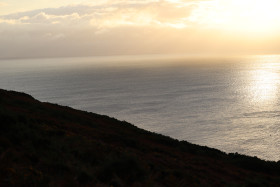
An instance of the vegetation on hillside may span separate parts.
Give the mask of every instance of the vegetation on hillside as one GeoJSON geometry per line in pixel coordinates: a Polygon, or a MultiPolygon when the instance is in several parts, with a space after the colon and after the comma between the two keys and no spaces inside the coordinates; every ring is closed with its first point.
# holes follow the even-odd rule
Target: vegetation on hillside
{"type": "Polygon", "coordinates": [[[126,122],[117,120],[109,117],[81,111],[70,108],[48,103],[43,103],[26,94],[12,91],[0,90],[0,186],[134,186],[203,186],[208,185],[215,186],[254,185],[269,186],[280,184],[280,162],[263,161],[257,158],[238,154],[227,154],[215,149],[191,144],[185,141],[180,141],[161,135],[140,129],[126,122]]]}

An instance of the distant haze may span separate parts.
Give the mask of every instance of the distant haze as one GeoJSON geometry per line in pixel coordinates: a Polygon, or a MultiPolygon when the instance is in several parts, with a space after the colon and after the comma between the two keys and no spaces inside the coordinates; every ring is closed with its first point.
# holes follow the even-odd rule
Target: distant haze
{"type": "Polygon", "coordinates": [[[76,56],[115,55],[156,54],[188,54],[192,55],[213,54],[233,55],[238,54],[278,54],[280,50],[279,44],[280,40],[279,32],[280,2],[273,0],[264,1],[260,0],[235,0],[230,1],[214,0],[144,0],[118,1],[114,0],[100,1],[65,1],[43,0],[39,1],[13,0],[0,0],[0,59],[11,58],[69,57],[76,56]]]}

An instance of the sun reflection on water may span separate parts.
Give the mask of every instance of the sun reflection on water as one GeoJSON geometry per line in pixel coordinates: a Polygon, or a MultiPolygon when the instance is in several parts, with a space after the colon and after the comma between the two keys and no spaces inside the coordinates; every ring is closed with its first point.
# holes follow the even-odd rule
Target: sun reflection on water
{"type": "Polygon", "coordinates": [[[250,72],[249,91],[249,95],[251,102],[258,103],[264,103],[268,104],[273,102],[277,100],[278,90],[280,77],[278,71],[280,71],[280,66],[276,63],[262,63],[261,62],[260,67],[256,68],[250,72]]]}
{"type": "Polygon", "coordinates": [[[264,101],[271,101],[275,99],[277,95],[277,79],[279,78],[277,74],[266,70],[258,70],[252,73],[252,79],[250,91],[252,96],[253,101],[263,102],[264,101]]]}

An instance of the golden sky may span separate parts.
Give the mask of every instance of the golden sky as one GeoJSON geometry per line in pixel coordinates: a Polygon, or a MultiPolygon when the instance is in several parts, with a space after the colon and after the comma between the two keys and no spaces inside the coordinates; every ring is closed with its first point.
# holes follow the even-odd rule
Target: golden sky
{"type": "Polygon", "coordinates": [[[279,44],[280,40],[280,1],[276,0],[117,0],[97,0],[93,1],[81,0],[0,0],[0,58],[45,57],[70,56],[113,55],[140,54],[165,54],[169,53],[188,54],[214,54],[218,55],[237,54],[278,54],[280,50],[279,44]]]}

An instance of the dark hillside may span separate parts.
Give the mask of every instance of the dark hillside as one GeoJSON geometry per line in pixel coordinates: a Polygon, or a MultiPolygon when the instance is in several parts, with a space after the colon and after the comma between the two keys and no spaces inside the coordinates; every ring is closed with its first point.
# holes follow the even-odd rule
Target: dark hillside
{"type": "Polygon", "coordinates": [[[48,103],[43,103],[26,94],[12,91],[0,90],[0,186],[203,186],[207,185],[214,186],[236,185],[269,186],[275,186],[280,185],[280,162],[268,162],[252,157],[236,154],[226,154],[218,150],[191,144],[185,141],[181,142],[162,135],[149,132],[138,128],[126,122],[120,121],[109,117],[81,111],[70,108],[48,103]]]}

